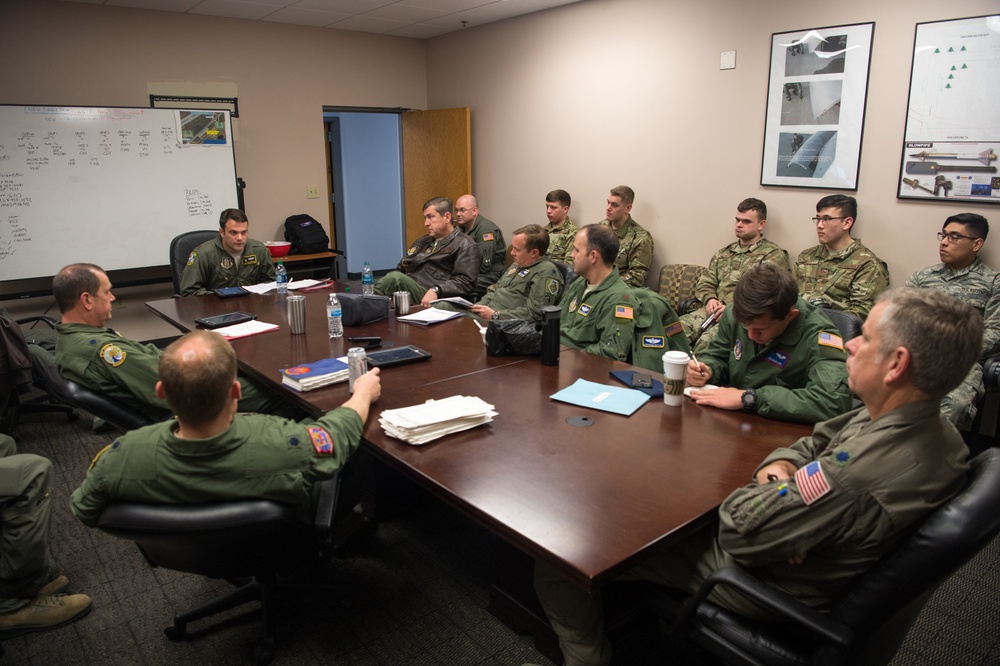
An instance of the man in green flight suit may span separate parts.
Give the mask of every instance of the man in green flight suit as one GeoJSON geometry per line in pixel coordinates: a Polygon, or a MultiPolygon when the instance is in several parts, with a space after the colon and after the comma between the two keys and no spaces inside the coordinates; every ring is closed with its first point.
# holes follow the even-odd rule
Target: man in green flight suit
{"type": "MultiPolygon", "coordinates": [[[[162,351],[153,345],[134,341],[105,326],[112,316],[112,304],[115,299],[109,278],[101,268],[93,264],[79,263],[64,267],[53,279],[53,294],[62,315],[62,322],[57,325],[56,362],[63,376],[88,388],[105,394],[117,401],[156,420],[166,418],[171,414],[169,406],[154,390],[159,377],[157,367],[162,351]]],[[[276,395],[268,395],[242,379],[241,410],[283,414],[292,417],[302,416],[300,412],[276,395]]]]}
{"type": "Polygon", "coordinates": [[[553,261],[572,265],[572,250],[574,238],[579,229],[569,218],[569,212],[571,204],[571,195],[566,191],[559,188],[548,193],[545,198],[548,223],[545,228],[549,236],[549,258],[553,261]]]}
{"type": "MultiPolygon", "coordinates": [[[[712,571],[735,566],[810,606],[827,609],[859,574],[869,569],[925,517],[956,494],[965,484],[968,452],[958,432],[938,412],[941,395],[956,386],[980,352],[982,323],[971,307],[938,290],[904,289],[886,293],[864,323],[864,334],[847,342],[849,386],[863,401],[865,406],[815,426],[813,434],[774,451],[758,465],[749,484],[732,492],[719,509],[719,522],[708,524],[680,543],[654,553],[620,579],[646,580],[694,594],[712,571]]],[[[535,561],[535,588],[559,640],[566,666],[605,666],[611,661],[611,649],[604,635],[600,592],[591,593],[542,562],[535,561]]],[[[715,586],[710,601],[751,618],[773,619],[771,612],[728,586],[715,586]]]]}
{"type": "Polygon", "coordinates": [[[219,237],[201,244],[191,252],[181,277],[180,290],[182,296],[207,294],[220,287],[242,286],[274,281],[275,273],[270,252],[263,243],[248,237],[249,220],[242,210],[231,208],[221,212],[219,237]]]}
{"type": "Polygon", "coordinates": [[[19,454],[14,439],[0,433],[0,539],[4,545],[0,552],[0,638],[5,639],[31,632],[55,628],[82,616],[90,609],[91,601],[87,595],[63,593],[70,583],[67,577],[59,574],[49,547],[52,501],[50,494],[52,463],[46,458],[32,454],[19,454]]]}
{"type": "Polygon", "coordinates": [[[718,330],[717,325],[702,332],[700,327],[710,315],[720,316],[732,298],[738,280],[747,270],[762,263],[771,263],[790,270],[787,253],[780,247],[763,236],[767,214],[766,204],[757,198],[747,198],[738,204],[735,219],[735,234],[738,240],[717,251],[696,284],[695,295],[702,307],[682,315],[680,319],[690,342],[694,345],[694,352],[699,353],[706,349],[718,330]]]}
{"type": "Polygon", "coordinates": [[[561,272],[549,259],[546,253],[549,245],[549,237],[543,228],[535,223],[515,230],[511,242],[511,252],[514,262],[496,284],[490,286],[485,296],[471,308],[472,313],[486,320],[495,319],[519,319],[541,323],[541,307],[558,304],[564,287],[564,280],[561,272]]]}
{"type": "Polygon", "coordinates": [[[635,314],[638,304],[629,287],[621,278],[614,262],[618,254],[618,238],[610,227],[596,224],[583,226],[574,239],[573,268],[579,277],[567,287],[561,303],[560,339],[563,344],[595,354],[626,362],[631,347],[635,324],[635,314]]]}
{"type": "Polygon", "coordinates": [[[816,206],[817,215],[812,218],[817,227],[818,245],[800,253],[793,267],[793,273],[802,296],[808,302],[852,313],[864,320],[874,303],[875,299],[889,284],[889,274],[881,260],[858,240],[851,237],[857,214],[857,201],[852,197],[844,195],[831,195],[821,199],[816,206]]]}
{"type": "Polygon", "coordinates": [[[740,409],[774,419],[814,423],[843,414],[850,409],[852,398],[847,382],[844,344],[838,330],[820,309],[799,298],[795,282],[788,271],[772,264],[763,264],[748,271],[737,283],[732,304],[723,314],[718,333],[707,350],[689,364],[686,380],[689,386],[701,387],[710,382],[720,387],[691,391],[698,404],[733,410],[740,409]]]}
{"type": "Polygon", "coordinates": [[[599,223],[613,229],[619,241],[619,248],[615,262],[622,280],[631,287],[645,287],[653,254],[653,239],[650,233],[641,227],[630,215],[635,196],[633,189],[623,185],[612,189],[607,199],[606,218],[599,223]]]}
{"type": "Polygon", "coordinates": [[[473,296],[478,299],[484,294],[489,286],[496,283],[505,270],[505,262],[507,247],[501,230],[491,220],[480,214],[476,197],[467,193],[455,201],[455,222],[478,246],[482,254],[481,262],[473,296]]]}
{"type": "Polygon", "coordinates": [[[82,483],[71,496],[71,511],[86,525],[94,527],[107,504],[120,500],[158,504],[195,503],[248,498],[267,499],[313,509],[319,481],[330,478],[345,465],[358,446],[371,403],[378,399],[381,390],[377,367],[354,381],[354,392],[348,402],[313,421],[297,422],[275,416],[237,413],[242,388],[236,376],[237,360],[230,344],[220,335],[210,331],[192,331],[169,345],[160,360],[156,394],[170,405],[178,419],[145,427],[126,434],[98,453],[82,483]]]}

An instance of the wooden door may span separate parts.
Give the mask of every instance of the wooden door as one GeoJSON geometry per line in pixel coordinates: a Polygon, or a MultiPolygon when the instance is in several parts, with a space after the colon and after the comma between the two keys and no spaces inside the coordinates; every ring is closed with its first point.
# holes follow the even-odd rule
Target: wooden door
{"type": "Polygon", "coordinates": [[[454,199],[471,192],[471,144],[470,111],[467,107],[425,111],[407,111],[402,114],[403,176],[406,231],[405,237],[407,248],[418,238],[426,234],[421,207],[424,202],[433,197],[442,196],[454,199]]]}

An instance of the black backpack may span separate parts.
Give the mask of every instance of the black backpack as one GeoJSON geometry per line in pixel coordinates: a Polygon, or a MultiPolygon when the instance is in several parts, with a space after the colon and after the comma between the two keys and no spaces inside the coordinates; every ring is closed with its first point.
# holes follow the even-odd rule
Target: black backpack
{"type": "Polygon", "coordinates": [[[309,254],[327,251],[329,247],[329,238],[322,225],[308,214],[297,214],[286,218],[284,236],[286,241],[291,242],[291,254],[309,254]]]}

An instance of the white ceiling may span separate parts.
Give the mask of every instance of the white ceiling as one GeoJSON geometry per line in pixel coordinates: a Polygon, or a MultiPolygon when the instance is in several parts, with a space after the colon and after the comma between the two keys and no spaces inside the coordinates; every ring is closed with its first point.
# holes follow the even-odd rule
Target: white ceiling
{"type": "Polygon", "coordinates": [[[318,27],[325,27],[422,39],[563,5],[571,4],[582,0],[65,0],[73,2],[275,22],[318,27]]]}

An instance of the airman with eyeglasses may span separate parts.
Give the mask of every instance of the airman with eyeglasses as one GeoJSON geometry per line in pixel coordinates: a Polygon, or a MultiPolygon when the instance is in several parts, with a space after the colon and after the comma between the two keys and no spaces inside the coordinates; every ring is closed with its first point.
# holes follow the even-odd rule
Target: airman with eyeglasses
{"type": "MultiPolygon", "coordinates": [[[[1000,349],[1000,274],[988,266],[978,257],[989,231],[988,221],[982,216],[974,213],[961,213],[947,217],[941,231],[937,233],[940,263],[917,271],[906,282],[906,286],[939,289],[971,305],[985,320],[980,363],[1000,349]]],[[[982,366],[976,362],[962,384],[943,398],[941,405],[942,413],[958,427],[971,425],[980,399],[985,393],[982,377],[982,366]]]]}

